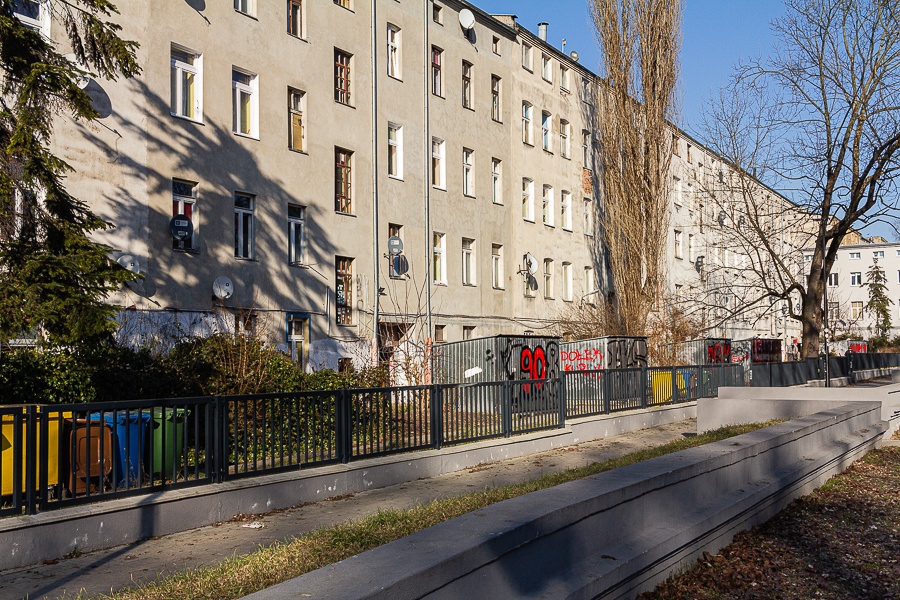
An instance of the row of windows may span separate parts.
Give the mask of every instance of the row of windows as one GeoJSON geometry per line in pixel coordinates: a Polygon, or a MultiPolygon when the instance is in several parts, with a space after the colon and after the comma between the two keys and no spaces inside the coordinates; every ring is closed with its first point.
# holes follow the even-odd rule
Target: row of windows
{"type": "MultiPolygon", "coordinates": [[[[433,235],[432,252],[432,280],[437,285],[447,285],[447,235],[436,231],[433,235]]],[[[462,237],[460,246],[461,252],[461,283],[465,286],[477,286],[477,243],[474,239],[462,237]]],[[[497,244],[491,244],[491,285],[493,289],[501,290],[505,289],[504,269],[504,246],[497,244]]],[[[542,276],[543,280],[544,298],[555,299],[554,259],[546,258],[543,262],[542,276]]],[[[573,301],[573,265],[568,262],[562,262],[562,298],[566,301],[573,301]]],[[[524,279],[524,296],[534,297],[539,286],[535,277],[529,276],[524,279]]],[[[586,293],[594,292],[594,275],[592,267],[588,266],[584,268],[584,282],[586,293]]]]}
{"type": "MultiPolygon", "coordinates": [[[[861,260],[861,252],[856,252],[849,252],[847,257],[851,260],[861,260]]],[[[878,259],[885,257],[885,250],[876,250],[872,252],[873,258],[878,259]]],[[[804,257],[805,262],[812,262],[812,254],[805,254],[804,257]]],[[[900,256],[900,250],[896,250],[896,256],[900,256]]],[[[834,259],[837,260],[838,256],[834,259]]]]}

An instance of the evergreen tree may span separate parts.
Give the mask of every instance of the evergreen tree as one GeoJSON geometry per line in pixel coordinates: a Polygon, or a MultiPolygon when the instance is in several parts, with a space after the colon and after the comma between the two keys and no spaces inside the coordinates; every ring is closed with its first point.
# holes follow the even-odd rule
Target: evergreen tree
{"type": "Polygon", "coordinates": [[[869,298],[865,311],[874,317],[874,324],[869,328],[874,334],[871,340],[871,344],[876,347],[886,345],[892,324],[890,307],[893,302],[887,297],[886,275],[875,259],[867,274],[867,280],[864,286],[868,288],[869,298]]]}
{"type": "Polygon", "coordinates": [[[104,302],[107,295],[133,276],[109,258],[111,248],[93,241],[90,234],[110,227],[87,204],[67,193],[62,180],[71,167],[49,150],[54,119],[65,118],[89,122],[98,116],[87,93],[79,85],[79,79],[88,75],[109,80],[137,75],[140,70],[134,55],[138,44],[118,37],[119,26],[110,20],[119,12],[109,0],[57,0],[49,3],[32,0],[0,0],[0,199],[0,340],[7,340],[39,328],[50,343],[77,344],[99,339],[115,328],[113,317],[117,308],[104,302]],[[64,31],[75,61],[67,59],[59,45],[18,17],[48,10],[54,31],[64,31]]]}

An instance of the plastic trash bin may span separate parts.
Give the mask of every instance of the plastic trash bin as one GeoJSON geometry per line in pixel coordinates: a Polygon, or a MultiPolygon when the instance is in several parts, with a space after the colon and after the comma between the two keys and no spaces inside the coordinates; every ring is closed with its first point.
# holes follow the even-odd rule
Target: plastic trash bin
{"type": "Polygon", "coordinates": [[[100,421],[99,416],[95,414],[93,419],[76,419],[69,421],[71,428],[68,451],[72,453],[66,456],[65,463],[67,469],[71,469],[69,476],[69,491],[76,495],[91,492],[102,491],[112,470],[114,447],[111,427],[100,421]]]}
{"type": "Polygon", "coordinates": [[[171,477],[177,474],[172,471],[180,467],[183,453],[184,430],[185,422],[190,413],[189,409],[154,407],[152,411],[153,424],[152,449],[150,459],[151,473],[171,477]]]}
{"type": "MultiPolygon", "coordinates": [[[[2,415],[0,430],[2,437],[0,441],[0,495],[9,496],[13,494],[13,467],[15,448],[17,443],[22,445],[22,455],[21,492],[25,492],[25,471],[27,459],[27,428],[24,420],[25,406],[6,407],[22,412],[21,430],[16,436],[15,415],[8,412],[2,415]]],[[[37,427],[37,475],[36,484],[40,482],[42,467],[47,469],[47,486],[55,486],[59,484],[59,445],[60,435],[59,431],[64,419],[72,417],[71,412],[48,411],[43,407],[38,407],[38,412],[43,412],[48,420],[47,456],[45,461],[40,455],[41,449],[40,426],[37,427]]]]}
{"type": "MultiPolygon", "coordinates": [[[[116,486],[121,487],[128,487],[141,483],[142,468],[144,461],[144,451],[147,443],[149,424],[151,417],[150,412],[128,411],[121,410],[103,414],[103,418],[113,430],[115,438],[114,445],[116,486]]],[[[93,413],[89,418],[99,417],[99,413],[93,413]]]]}

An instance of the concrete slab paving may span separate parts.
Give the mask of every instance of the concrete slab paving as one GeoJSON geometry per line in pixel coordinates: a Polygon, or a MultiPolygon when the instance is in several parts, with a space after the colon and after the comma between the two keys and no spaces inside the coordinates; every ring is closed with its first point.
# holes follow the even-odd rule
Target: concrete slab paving
{"type": "Polygon", "coordinates": [[[364,518],[382,509],[405,509],[440,498],[476,490],[530,480],[545,474],[617,457],[639,449],[660,445],[696,432],[694,419],[504,461],[481,465],[458,472],[304,505],[263,515],[247,515],[223,523],[144,541],[136,544],[87,553],[46,564],[0,572],[0,599],[74,598],[80,590],[91,597],[170,575],[191,567],[213,564],[231,556],[249,553],[257,548],[293,538],[311,530],[348,520],[364,518]],[[244,526],[259,523],[261,528],[244,526]]]}

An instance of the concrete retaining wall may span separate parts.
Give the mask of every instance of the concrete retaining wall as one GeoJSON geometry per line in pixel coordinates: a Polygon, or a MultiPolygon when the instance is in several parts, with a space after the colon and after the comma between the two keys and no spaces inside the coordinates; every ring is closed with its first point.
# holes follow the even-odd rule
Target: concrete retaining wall
{"type": "Polygon", "coordinates": [[[307,597],[352,599],[551,598],[630,598],[653,587],[673,571],[691,563],[704,551],[715,551],[729,543],[736,532],[766,521],[795,498],[807,493],[856,460],[877,443],[885,429],[879,402],[859,402],[851,404],[833,404],[814,414],[721,442],[669,455],[520,497],[482,509],[250,596],[254,600],[307,597]]]}
{"type": "Polygon", "coordinates": [[[131,543],[151,537],[173,533],[227,520],[237,514],[254,514],[439,475],[493,462],[696,417],[696,401],[683,404],[579,419],[569,423],[567,428],[432,450],[357,461],[344,465],[334,465],[157,493],[152,495],[114,500],[47,512],[32,516],[0,518],[0,531],[6,550],[0,554],[0,570],[34,564],[66,555],[76,550],[84,552],[131,543]]]}

